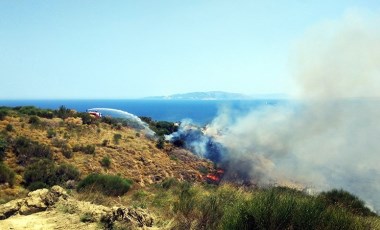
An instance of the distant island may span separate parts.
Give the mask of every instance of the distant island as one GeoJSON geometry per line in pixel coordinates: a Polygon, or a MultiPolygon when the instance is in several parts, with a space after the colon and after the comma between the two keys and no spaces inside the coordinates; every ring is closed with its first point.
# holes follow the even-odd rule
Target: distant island
{"type": "Polygon", "coordinates": [[[211,91],[207,92],[194,92],[179,94],[175,94],[167,96],[158,96],[146,97],[142,99],[153,100],[241,100],[264,99],[277,99],[286,97],[286,95],[280,94],[269,94],[253,95],[249,95],[219,91],[211,91]]]}

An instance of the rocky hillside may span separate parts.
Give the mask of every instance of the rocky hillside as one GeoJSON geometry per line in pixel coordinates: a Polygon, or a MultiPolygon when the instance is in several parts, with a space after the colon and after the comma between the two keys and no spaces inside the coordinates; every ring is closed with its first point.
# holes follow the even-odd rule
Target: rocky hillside
{"type": "MultiPolygon", "coordinates": [[[[199,168],[209,168],[213,165],[208,161],[196,157],[189,152],[175,148],[167,142],[163,149],[159,149],[155,140],[147,138],[136,130],[125,126],[108,124],[100,120],[90,124],[83,124],[81,117],[53,118],[45,118],[14,113],[11,113],[0,122],[0,130],[3,130],[2,137],[8,141],[6,152],[5,163],[16,171],[18,175],[22,176],[25,164],[21,164],[16,152],[15,141],[22,137],[46,146],[51,149],[53,159],[58,165],[65,163],[75,166],[81,173],[81,177],[94,172],[119,175],[132,180],[136,186],[144,186],[162,181],[166,178],[176,178],[180,180],[203,181],[199,168]],[[37,123],[32,121],[38,119],[37,123]]],[[[18,184],[23,181],[17,180],[18,184]]]]}

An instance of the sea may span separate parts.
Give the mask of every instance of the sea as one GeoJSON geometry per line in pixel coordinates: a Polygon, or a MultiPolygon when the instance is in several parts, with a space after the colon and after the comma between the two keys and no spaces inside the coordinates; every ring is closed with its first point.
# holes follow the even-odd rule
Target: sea
{"type": "Polygon", "coordinates": [[[62,105],[68,108],[73,109],[79,112],[83,112],[93,108],[108,108],[120,110],[139,116],[143,116],[150,117],[154,120],[159,121],[164,121],[179,122],[186,119],[197,125],[205,125],[211,122],[222,111],[229,110],[242,115],[263,106],[271,105],[275,105],[286,102],[282,100],[267,100],[263,99],[257,100],[147,100],[139,99],[131,100],[112,99],[114,100],[105,99],[103,100],[0,100],[0,106],[7,106],[11,107],[22,106],[33,106],[45,109],[57,109],[62,105]]]}

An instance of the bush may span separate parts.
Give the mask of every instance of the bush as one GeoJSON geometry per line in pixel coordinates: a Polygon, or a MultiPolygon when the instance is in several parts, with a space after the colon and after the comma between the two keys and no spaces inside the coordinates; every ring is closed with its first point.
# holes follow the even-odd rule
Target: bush
{"type": "Polygon", "coordinates": [[[103,139],[102,146],[108,146],[109,142],[109,140],[105,139],[104,141],[103,139]]]}
{"type": "Polygon", "coordinates": [[[0,183],[9,183],[10,186],[13,186],[15,181],[15,172],[11,169],[5,164],[2,162],[0,162],[0,183]]]}
{"type": "Polygon", "coordinates": [[[7,124],[5,130],[9,132],[10,132],[14,130],[13,126],[11,124],[7,124]]]}
{"type": "Polygon", "coordinates": [[[38,182],[33,182],[26,188],[30,191],[34,191],[39,189],[48,188],[50,187],[46,184],[40,181],[36,181],[38,182]]]}
{"type": "Polygon", "coordinates": [[[0,121],[4,120],[7,115],[8,115],[8,111],[4,109],[1,109],[0,112],[0,121]]]}
{"type": "Polygon", "coordinates": [[[47,132],[47,138],[52,138],[56,136],[56,133],[54,129],[48,129],[47,132]]]}
{"type": "Polygon", "coordinates": [[[40,122],[41,122],[39,117],[34,115],[30,117],[28,122],[29,124],[36,125],[40,124],[40,122]]]}
{"type": "Polygon", "coordinates": [[[8,144],[1,136],[0,139],[0,161],[3,161],[6,155],[6,152],[5,152],[8,145],[8,144]]]}
{"type": "Polygon", "coordinates": [[[24,179],[26,186],[30,186],[32,183],[37,182],[41,182],[46,184],[47,185],[52,185],[56,184],[58,180],[55,173],[56,168],[55,164],[52,160],[46,159],[41,159],[34,163],[33,163],[27,167],[24,173],[24,179]]]}
{"type": "Polygon", "coordinates": [[[160,149],[164,149],[165,145],[165,139],[162,137],[160,137],[157,142],[156,145],[156,147],[160,149]]]}
{"type": "Polygon", "coordinates": [[[80,112],[82,113],[77,113],[76,117],[77,116],[80,117],[82,119],[82,123],[85,124],[89,125],[92,124],[96,124],[97,119],[89,114],[90,113],[80,112]]]}
{"type": "Polygon", "coordinates": [[[366,207],[364,201],[363,201],[356,196],[348,192],[341,189],[340,190],[334,189],[333,190],[326,192],[322,192],[319,196],[325,201],[327,205],[336,207],[340,207],[345,209],[356,215],[365,216],[375,216],[376,214],[366,207]]]}
{"type": "Polygon", "coordinates": [[[72,114],[71,110],[67,108],[63,105],[59,107],[59,109],[54,111],[54,113],[55,113],[57,117],[64,119],[65,119],[71,116],[72,114]]]}
{"type": "Polygon", "coordinates": [[[22,114],[31,115],[35,115],[41,117],[47,118],[49,119],[53,118],[54,114],[53,114],[52,110],[47,109],[43,109],[37,108],[33,106],[17,106],[19,107],[14,107],[13,110],[17,111],[22,114]]]}
{"type": "Polygon", "coordinates": [[[87,145],[82,148],[82,152],[83,152],[87,154],[95,154],[95,145],[87,145]]]}
{"type": "Polygon", "coordinates": [[[16,155],[18,162],[19,163],[23,165],[27,164],[34,160],[36,158],[46,158],[51,159],[52,157],[52,153],[50,147],[46,145],[33,141],[23,136],[21,136],[16,138],[14,145],[14,151],[16,155]]]}
{"type": "Polygon", "coordinates": [[[87,154],[95,154],[95,145],[85,145],[87,146],[79,145],[74,145],[73,150],[73,152],[77,152],[80,151],[87,154]]]}
{"type": "Polygon", "coordinates": [[[65,139],[57,137],[54,137],[51,141],[51,142],[53,146],[58,148],[62,148],[66,146],[67,146],[67,142],[69,142],[65,139]]]}
{"type": "Polygon", "coordinates": [[[100,162],[103,167],[108,168],[109,168],[111,164],[111,160],[109,156],[105,156],[105,158],[104,156],[100,162]]]}
{"type": "Polygon", "coordinates": [[[164,180],[161,184],[162,188],[166,189],[167,190],[172,187],[178,185],[179,182],[178,181],[176,178],[168,178],[164,180]]]}
{"type": "Polygon", "coordinates": [[[119,144],[119,142],[122,137],[122,135],[120,134],[115,134],[114,133],[113,140],[115,144],[119,144]]]}
{"type": "Polygon", "coordinates": [[[328,208],[321,199],[304,195],[300,195],[300,193],[295,191],[283,191],[275,189],[261,191],[257,194],[253,194],[248,200],[242,200],[236,203],[225,211],[225,215],[222,219],[221,228],[224,229],[367,229],[366,223],[360,221],[351,214],[345,210],[340,208],[328,208]]]}
{"type": "Polygon", "coordinates": [[[62,155],[68,159],[72,158],[74,154],[72,150],[67,146],[63,147],[62,148],[62,155]]]}
{"type": "Polygon", "coordinates": [[[78,192],[79,191],[83,191],[90,188],[98,191],[103,193],[104,195],[115,196],[120,196],[126,193],[130,189],[132,182],[132,181],[126,179],[120,178],[122,177],[112,175],[96,174],[90,174],[85,178],[81,181],[79,183],[77,187],[78,192]]]}
{"type": "Polygon", "coordinates": [[[55,174],[58,179],[58,183],[61,184],[64,182],[71,180],[78,180],[80,175],[80,173],[77,168],[76,169],[73,165],[67,164],[62,164],[55,168],[55,174]]]}
{"type": "Polygon", "coordinates": [[[65,182],[69,180],[77,180],[79,177],[79,172],[73,165],[63,164],[57,167],[53,161],[48,159],[40,159],[40,160],[28,166],[25,171],[24,176],[24,180],[27,187],[35,189],[39,185],[46,184],[46,186],[61,185],[65,182]]]}

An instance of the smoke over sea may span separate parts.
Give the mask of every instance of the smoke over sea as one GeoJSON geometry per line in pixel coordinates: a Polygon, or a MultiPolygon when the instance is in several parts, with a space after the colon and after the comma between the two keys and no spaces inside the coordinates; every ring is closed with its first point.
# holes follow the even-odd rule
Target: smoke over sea
{"type": "Polygon", "coordinates": [[[249,179],[261,186],[272,185],[276,183],[294,183],[320,191],[335,188],[342,188],[357,195],[379,212],[380,208],[380,140],[380,36],[379,17],[365,16],[353,11],[345,14],[341,20],[327,21],[310,29],[298,43],[293,60],[294,76],[297,92],[294,102],[259,107],[244,115],[240,115],[225,108],[221,109],[218,116],[207,126],[202,129],[193,128],[184,122],[179,132],[169,138],[175,139],[182,138],[187,146],[199,154],[212,159],[223,164],[227,171],[227,178],[238,178],[249,179]]]}

